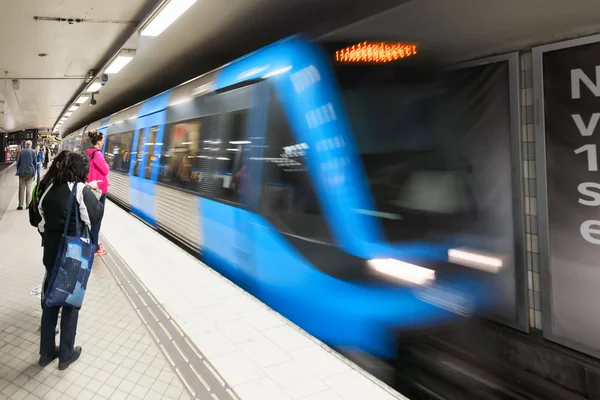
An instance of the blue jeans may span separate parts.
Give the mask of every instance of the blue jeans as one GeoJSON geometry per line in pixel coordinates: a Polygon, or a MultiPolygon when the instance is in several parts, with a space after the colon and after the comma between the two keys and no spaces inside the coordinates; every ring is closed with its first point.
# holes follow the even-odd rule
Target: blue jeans
{"type": "MultiPolygon", "coordinates": [[[[71,307],[62,307],[62,313],[60,324],[60,336],[59,361],[67,361],[71,359],[73,355],[79,313],[79,309],[71,307]]],[[[42,315],[40,337],[40,355],[45,356],[50,356],[54,353],[56,344],[55,339],[59,312],[61,307],[45,307],[42,299],[42,315]]],[[[47,291],[50,277],[52,273],[52,269],[47,269],[47,274],[43,286],[43,294],[47,291]]]]}
{"type": "MultiPolygon", "coordinates": [[[[94,225],[92,225],[90,233],[95,244],[98,244],[99,238],[99,233],[101,225],[101,220],[98,224],[94,225]]],[[[105,205],[106,198],[106,194],[104,194],[100,197],[99,201],[104,205],[105,205]]]]}
{"type": "Polygon", "coordinates": [[[37,183],[39,183],[41,178],[41,168],[42,164],[41,162],[37,162],[37,168],[36,166],[37,174],[37,183]]]}
{"type": "MultiPolygon", "coordinates": [[[[71,359],[73,355],[78,320],[79,310],[72,307],[62,307],[62,313],[60,325],[60,343],[58,356],[60,361],[67,361],[71,359]]],[[[61,307],[45,307],[44,305],[42,315],[40,345],[40,355],[46,356],[50,356],[54,353],[56,344],[55,340],[56,332],[56,327],[58,320],[58,315],[61,307]]]]}

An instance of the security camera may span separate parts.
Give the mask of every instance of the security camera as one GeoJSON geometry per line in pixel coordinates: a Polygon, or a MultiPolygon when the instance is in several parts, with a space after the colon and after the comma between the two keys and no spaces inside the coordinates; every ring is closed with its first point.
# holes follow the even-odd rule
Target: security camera
{"type": "Polygon", "coordinates": [[[106,85],[106,84],[108,81],[108,75],[106,74],[102,74],[101,79],[101,84],[102,86],[106,85]]]}
{"type": "Polygon", "coordinates": [[[89,107],[95,106],[97,104],[97,100],[94,98],[94,94],[92,94],[89,105],[91,106],[89,107]]]}

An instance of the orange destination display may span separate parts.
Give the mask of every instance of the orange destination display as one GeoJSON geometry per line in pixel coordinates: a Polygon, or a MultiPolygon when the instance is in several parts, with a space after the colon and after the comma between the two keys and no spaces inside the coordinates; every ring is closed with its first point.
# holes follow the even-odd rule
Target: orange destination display
{"type": "Polygon", "coordinates": [[[335,51],[335,58],[336,62],[345,63],[387,63],[418,54],[417,53],[416,45],[412,45],[399,43],[369,42],[366,41],[335,51]]]}

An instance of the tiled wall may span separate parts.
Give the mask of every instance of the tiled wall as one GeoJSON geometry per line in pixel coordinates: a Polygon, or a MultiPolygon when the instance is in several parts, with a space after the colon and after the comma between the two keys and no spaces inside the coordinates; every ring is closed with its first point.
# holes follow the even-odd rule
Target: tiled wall
{"type": "Polygon", "coordinates": [[[534,116],[532,53],[523,53],[520,58],[521,66],[521,135],[522,145],[524,194],[525,216],[528,295],[530,327],[542,330],[541,286],[538,239],[538,213],[535,153],[534,116]]]}

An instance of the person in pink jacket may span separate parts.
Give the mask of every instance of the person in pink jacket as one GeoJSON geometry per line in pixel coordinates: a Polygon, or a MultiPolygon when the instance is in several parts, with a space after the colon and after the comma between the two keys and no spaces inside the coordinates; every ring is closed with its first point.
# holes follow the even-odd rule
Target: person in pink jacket
{"type": "MultiPolygon", "coordinates": [[[[99,200],[104,206],[109,186],[108,176],[109,170],[109,166],[105,160],[102,152],[104,141],[104,135],[100,132],[96,131],[92,131],[88,133],[92,147],[87,150],[87,155],[90,160],[90,171],[87,178],[87,182],[97,181],[102,194],[99,200]]],[[[99,240],[99,233],[101,224],[101,220],[98,224],[92,226],[91,233],[92,239],[96,241],[98,248],[96,255],[102,255],[107,253],[106,249],[104,248],[99,240]]]]}

